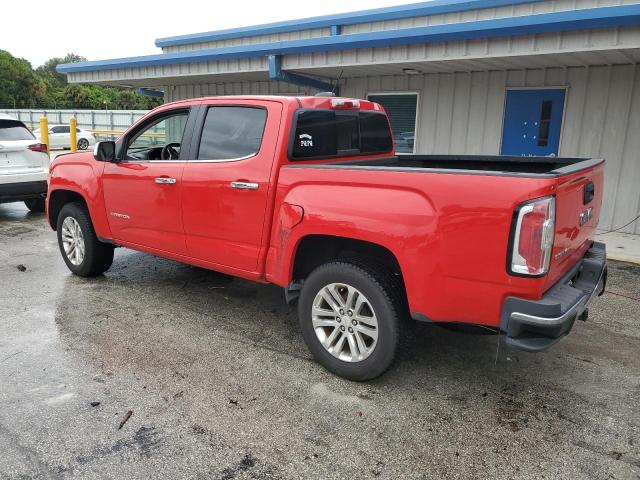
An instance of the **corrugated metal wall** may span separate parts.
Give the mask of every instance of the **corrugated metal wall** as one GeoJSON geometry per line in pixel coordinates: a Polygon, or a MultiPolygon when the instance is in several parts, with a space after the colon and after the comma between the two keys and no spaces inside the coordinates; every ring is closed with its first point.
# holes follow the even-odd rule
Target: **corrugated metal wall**
{"type": "Polygon", "coordinates": [[[545,0],[545,1],[480,9],[476,9],[459,12],[424,16],[417,16],[396,20],[348,25],[343,26],[343,34],[348,34],[388,30],[454,23],[501,18],[506,18],[537,14],[597,7],[621,5],[637,3],[637,0],[545,0]]]}
{"type": "Polygon", "coordinates": [[[202,49],[217,48],[221,48],[262,43],[269,43],[281,41],[296,40],[311,38],[316,38],[330,35],[330,28],[316,28],[297,31],[274,34],[255,36],[250,36],[230,39],[189,44],[163,47],[162,49],[163,53],[172,53],[202,49]]]}
{"type": "MultiPolygon", "coordinates": [[[[537,2],[469,10],[444,14],[426,15],[417,16],[396,20],[342,25],[342,34],[348,34],[446,24],[490,19],[505,18],[561,11],[608,6],[621,5],[637,3],[637,0],[545,0],[537,2]]],[[[211,48],[220,48],[243,45],[322,37],[330,34],[330,28],[315,28],[275,34],[254,36],[249,35],[245,37],[165,47],[161,48],[164,53],[169,53],[211,48]]]]}
{"type": "MultiPolygon", "coordinates": [[[[419,93],[419,110],[415,151],[426,154],[499,154],[500,150],[506,88],[514,87],[568,87],[560,151],[561,156],[603,157],[607,159],[605,192],[600,227],[604,229],[621,226],[640,213],[640,74],[638,65],[613,66],[460,73],[445,73],[410,76],[390,76],[347,79],[342,91],[344,95],[364,98],[371,93],[410,91],[419,93]]],[[[621,231],[640,233],[640,227],[637,223],[621,231]]]]}
{"type": "Polygon", "coordinates": [[[310,88],[305,88],[282,82],[250,82],[232,82],[216,84],[199,84],[177,85],[165,88],[165,101],[169,102],[189,98],[195,98],[204,96],[227,95],[313,95],[317,90],[310,88]]]}

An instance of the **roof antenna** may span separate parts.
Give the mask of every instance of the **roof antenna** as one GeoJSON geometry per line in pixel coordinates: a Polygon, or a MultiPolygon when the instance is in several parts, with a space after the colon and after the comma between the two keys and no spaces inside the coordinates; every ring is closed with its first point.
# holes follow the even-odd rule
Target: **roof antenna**
{"type": "Polygon", "coordinates": [[[341,70],[340,74],[336,82],[331,91],[322,91],[315,94],[316,97],[336,97],[335,93],[337,88],[338,88],[339,82],[342,77],[344,70],[341,70]]]}
{"type": "Polygon", "coordinates": [[[342,69],[331,92],[334,96],[337,88],[342,77],[344,70],[345,69],[342,69]]]}

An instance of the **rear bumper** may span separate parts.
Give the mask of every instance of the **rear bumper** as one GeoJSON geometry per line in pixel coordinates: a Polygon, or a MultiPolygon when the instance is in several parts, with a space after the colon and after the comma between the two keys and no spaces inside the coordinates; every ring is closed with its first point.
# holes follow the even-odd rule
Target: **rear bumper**
{"type": "Polygon", "coordinates": [[[594,297],[604,292],[607,276],[606,251],[604,243],[594,242],[583,258],[557,283],[539,300],[535,301],[508,296],[504,303],[501,321],[501,328],[506,334],[506,344],[511,347],[528,351],[540,351],[550,347],[571,330],[576,319],[585,318],[588,307],[594,297]]]}
{"type": "Polygon", "coordinates": [[[19,201],[33,198],[44,197],[46,196],[48,187],[46,181],[33,181],[29,182],[25,182],[0,184],[0,203],[19,201]]]}

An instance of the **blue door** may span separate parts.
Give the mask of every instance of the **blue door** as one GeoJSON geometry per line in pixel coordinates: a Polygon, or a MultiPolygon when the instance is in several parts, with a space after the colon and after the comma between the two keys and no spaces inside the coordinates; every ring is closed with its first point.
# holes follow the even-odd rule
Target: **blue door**
{"type": "Polygon", "coordinates": [[[565,95],[565,89],[534,89],[530,90],[507,90],[501,152],[504,155],[533,156],[541,156],[558,155],[560,137],[563,115],[565,95]]]}

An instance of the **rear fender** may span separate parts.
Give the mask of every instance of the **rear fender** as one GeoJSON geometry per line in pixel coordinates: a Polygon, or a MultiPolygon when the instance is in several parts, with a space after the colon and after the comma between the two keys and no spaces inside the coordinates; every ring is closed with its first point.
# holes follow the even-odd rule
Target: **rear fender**
{"type": "Polygon", "coordinates": [[[327,235],[369,242],[385,248],[396,257],[409,294],[410,289],[418,287],[424,274],[435,270],[437,256],[417,259],[426,250],[437,247],[437,217],[431,200],[418,190],[406,188],[340,184],[335,185],[309,184],[297,185],[288,191],[276,213],[267,262],[267,280],[282,286],[289,285],[292,280],[294,261],[297,249],[302,239],[310,235],[327,235]],[[301,221],[295,223],[290,220],[291,212],[287,205],[297,205],[304,213],[301,221]]]}

